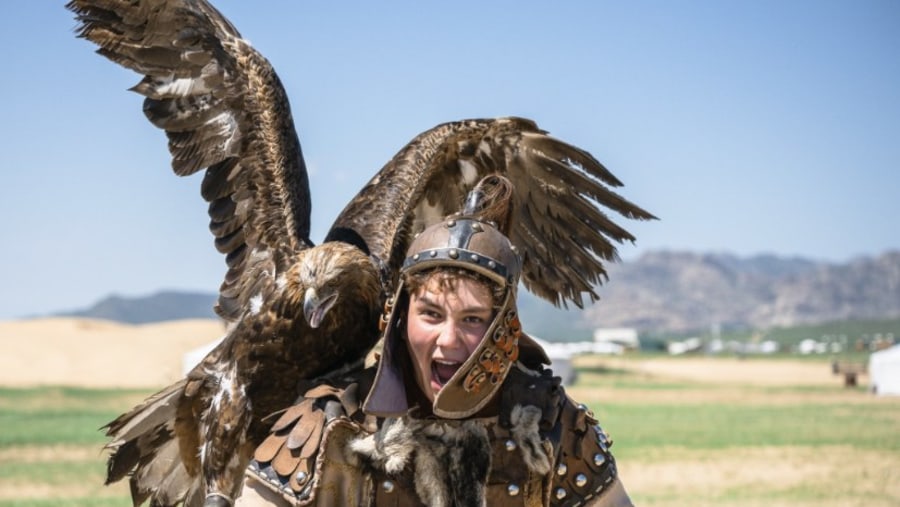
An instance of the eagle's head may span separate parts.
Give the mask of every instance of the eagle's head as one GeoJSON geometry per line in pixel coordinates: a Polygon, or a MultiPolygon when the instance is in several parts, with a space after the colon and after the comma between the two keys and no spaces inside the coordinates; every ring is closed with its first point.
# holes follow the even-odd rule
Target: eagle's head
{"type": "Polygon", "coordinates": [[[336,241],[332,241],[301,251],[299,262],[294,266],[297,270],[291,282],[297,283],[297,292],[302,291],[302,305],[304,317],[311,328],[317,328],[321,326],[332,309],[340,302],[344,307],[362,305],[380,310],[381,283],[378,270],[370,257],[358,248],[347,243],[336,241]]]}

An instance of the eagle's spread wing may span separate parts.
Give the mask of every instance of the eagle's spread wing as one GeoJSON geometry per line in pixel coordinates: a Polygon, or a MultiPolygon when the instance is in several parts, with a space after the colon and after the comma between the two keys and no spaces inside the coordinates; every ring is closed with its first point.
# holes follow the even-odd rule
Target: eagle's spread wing
{"type": "Polygon", "coordinates": [[[495,173],[505,175],[513,183],[515,209],[509,236],[523,254],[523,278],[526,287],[535,294],[557,305],[570,301],[581,308],[585,292],[592,301],[598,298],[593,286],[604,281],[606,274],[602,261],[617,259],[615,243],[634,240],[632,235],[609,218],[602,208],[607,208],[631,219],[654,219],[653,215],[610,190],[621,182],[588,152],[549,136],[530,120],[518,118],[503,118],[460,121],[440,125],[419,135],[398,153],[361,191],[340,214],[329,234],[329,238],[361,242],[396,275],[413,235],[447,215],[461,210],[465,196],[483,176],[495,173]]]}
{"type": "Polygon", "coordinates": [[[310,200],[307,174],[285,93],[271,65],[245,41],[225,18],[204,0],[73,0],[66,6],[77,14],[79,36],[98,44],[100,54],[145,76],[133,89],[145,96],[144,115],[167,134],[175,173],[184,176],[206,169],[200,192],[209,203],[210,226],[218,250],[225,255],[228,268],[215,310],[230,322],[223,340],[182,380],[107,425],[110,482],[129,474],[135,505],[150,497],[153,505],[195,504],[222,505],[239,493],[242,475],[253,450],[268,430],[266,417],[292,403],[298,379],[312,378],[364,357],[378,337],[378,318],[382,302],[380,277],[369,257],[354,246],[339,241],[313,247],[309,238],[310,200]]]}
{"type": "Polygon", "coordinates": [[[137,4],[120,0],[72,0],[66,7],[75,12],[79,23],[78,35],[99,45],[98,53],[145,76],[133,90],[146,97],[143,110],[149,120],[167,133],[174,172],[182,177],[206,168],[200,192],[209,203],[210,228],[218,250],[226,256],[227,268],[216,309],[223,318],[236,320],[252,296],[267,292],[275,271],[283,270],[292,254],[309,247],[310,205],[308,178],[285,92],[269,62],[250,46],[219,12],[204,1],[180,0],[145,0],[137,4]]]}

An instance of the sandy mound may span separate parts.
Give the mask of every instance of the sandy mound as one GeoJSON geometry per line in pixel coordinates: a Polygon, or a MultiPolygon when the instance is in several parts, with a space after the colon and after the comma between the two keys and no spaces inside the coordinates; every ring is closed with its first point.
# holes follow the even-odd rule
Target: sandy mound
{"type": "Polygon", "coordinates": [[[722,384],[743,384],[760,386],[803,385],[833,385],[840,382],[840,378],[833,375],[829,367],[818,361],[791,360],[782,358],[770,360],[758,358],[747,360],[727,357],[689,357],[636,359],[604,358],[603,362],[610,367],[624,369],[651,376],[669,380],[681,380],[722,384]]]}
{"type": "MultiPolygon", "coordinates": [[[[160,387],[181,378],[184,354],[214,341],[224,333],[224,325],[218,321],[201,319],[176,321],[143,325],[128,325],[108,321],[70,318],[56,318],[0,322],[0,386],[67,385],[93,387],[160,387]]],[[[636,356],[624,358],[604,357],[578,357],[578,364],[588,367],[602,365],[608,368],[618,368],[666,380],[682,380],[737,385],[836,385],[841,381],[819,362],[787,360],[740,360],[732,358],[665,358],[636,356]]]]}
{"type": "Polygon", "coordinates": [[[55,318],[0,322],[0,386],[65,385],[95,387],[161,387],[182,377],[182,356],[186,352],[214,341],[224,333],[224,324],[214,320],[185,320],[143,325],[130,325],[98,320],[67,318],[55,318]]]}

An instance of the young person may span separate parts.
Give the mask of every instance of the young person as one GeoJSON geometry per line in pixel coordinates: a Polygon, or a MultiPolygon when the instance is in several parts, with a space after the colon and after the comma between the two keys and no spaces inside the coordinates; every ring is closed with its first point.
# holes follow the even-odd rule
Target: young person
{"type": "Polygon", "coordinates": [[[567,397],[558,379],[544,366],[550,363],[543,350],[520,329],[515,297],[522,263],[510,242],[492,223],[469,217],[456,217],[430,227],[414,240],[401,271],[400,285],[385,307],[382,355],[377,366],[301,385],[301,399],[274,422],[269,438],[257,448],[238,505],[408,506],[555,505],[632,506],[620,480],[610,448],[612,442],[588,409],[567,397]]]}

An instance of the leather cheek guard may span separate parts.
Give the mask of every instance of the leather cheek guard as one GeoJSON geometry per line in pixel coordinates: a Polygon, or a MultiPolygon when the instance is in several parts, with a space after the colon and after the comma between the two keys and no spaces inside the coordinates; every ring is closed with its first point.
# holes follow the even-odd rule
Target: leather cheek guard
{"type": "Polygon", "coordinates": [[[514,303],[515,291],[508,290],[500,311],[482,339],[478,347],[441,389],[435,398],[433,409],[434,413],[441,417],[452,419],[464,418],[476,413],[492,399],[509,373],[511,365],[517,360],[519,352],[519,340],[522,335],[521,329],[514,303]]]}

